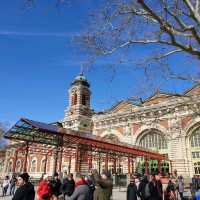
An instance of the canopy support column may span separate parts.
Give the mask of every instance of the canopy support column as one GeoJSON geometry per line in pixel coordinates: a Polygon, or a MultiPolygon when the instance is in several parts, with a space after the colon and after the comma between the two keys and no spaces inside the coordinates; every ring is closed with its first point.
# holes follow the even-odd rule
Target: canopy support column
{"type": "Polygon", "coordinates": [[[58,169],[60,173],[62,169],[62,165],[63,151],[63,147],[61,147],[60,154],[59,168],[60,169],[58,169]]]}
{"type": "Polygon", "coordinates": [[[92,151],[88,156],[88,165],[90,171],[92,168],[92,151]]]}
{"type": "Polygon", "coordinates": [[[71,169],[71,156],[69,156],[69,160],[68,169],[68,173],[70,173],[71,169]]]}
{"type": "Polygon", "coordinates": [[[53,169],[53,173],[54,175],[57,171],[57,167],[58,155],[58,146],[57,146],[54,151],[54,162],[53,169]]]}
{"type": "Polygon", "coordinates": [[[132,173],[131,172],[131,170],[130,167],[131,169],[130,164],[130,157],[128,157],[128,174],[132,173]]]}
{"type": "Polygon", "coordinates": [[[27,172],[27,164],[28,154],[29,148],[29,144],[27,141],[26,145],[25,154],[24,167],[23,171],[26,172],[27,172]]]}
{"type": "Polygon", "coordinates": [[[145,174],[148,175],[149,175],[149,163],[147,158],[145,158],[145,174]]]}
{"type": "Polygon", "coordinates": [[[116,174],[116,158],[114,158],[113,163],[113,170],[114,172],[112,173],[116,174]]]}
{"type": "Polygon", "coordinates": [[[17,148],[14,155],[13,166],[12,172],[15,173],[16,171],[16,164],[18,156],[18,150],[17,148]]]}
{"type": "Polygon", "coordinates": [[[77,144],[76,151],[75,164],[75,172],[80,172],[80,150],[78,145],[77,144]]]}
{"type": "Polygon", "coordinates": [[[105,164],[105,169],[107,173],[108,171],[108,152],[106,153],[105,164]]]}
{"type": "Polygon", "coordinates": [[[161,160],[158,160],[158,173],[161,173],[161,160]]]}

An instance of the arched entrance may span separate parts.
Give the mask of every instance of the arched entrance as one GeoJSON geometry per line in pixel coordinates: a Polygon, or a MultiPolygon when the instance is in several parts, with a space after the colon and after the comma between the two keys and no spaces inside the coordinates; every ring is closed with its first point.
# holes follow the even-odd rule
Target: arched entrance
{"type": "MultiPolygon", "coordinates": [[[[168,156],[168,148],[167,141],[162,132],[156,129],[149,129],[144,131],[138,136],[137,140],[137,144],[145,149],[153,150],[165,155],[168,156]]],[[[149,160],[148,165],[150,174],[155,173],[157,174],[159,170],[158,167],[158,161],[154,160],[149,160]]],[[[165,175],[165,174],[169,173],[169,164],[167,161],[163,161],[159,164],[161,165],[160,170],[161,170],[160,172],[165,175]]],[[[141,159],[137,167],[138,172],[144,174],[145,170],[145,161],[142,159],[141,159]]]]}

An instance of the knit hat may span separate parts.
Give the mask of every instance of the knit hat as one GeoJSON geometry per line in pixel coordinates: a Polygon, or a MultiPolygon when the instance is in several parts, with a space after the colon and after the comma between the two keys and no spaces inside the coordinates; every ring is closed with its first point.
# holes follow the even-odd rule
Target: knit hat
{"type": "Polygon", "coordinates": [[[25,173],[20,174],[19,177],[20,177],[26,182],[28,182],[29,178],[30,177],[28,173],[25,172],[25,173]]]}

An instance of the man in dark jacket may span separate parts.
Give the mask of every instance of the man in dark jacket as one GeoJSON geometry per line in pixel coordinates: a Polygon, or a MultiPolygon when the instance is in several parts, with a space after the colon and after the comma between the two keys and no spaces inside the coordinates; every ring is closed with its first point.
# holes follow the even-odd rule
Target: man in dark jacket
{"type": "Polygon", "coordinates": [[[50,180],[50,186],[52,191],[52,195],[56,197],[58,197],[61,193],[61,181],[60,181],[58,173],[57,172],[54,174],[54,178],[51,182],[50,180]]]}
{"type": "Polygon", "coordinates": [[[29,182],[29,177],[28,173],[24,173],[20,175],[19,175],[17,179],[17,184],[18,182],[19,187],[16,191],[12,199],[13,200],[34,200],[35,196],[34,186],[29,182]]]}
{"type": "Polygon", "coordinates": [[[150,199],[153,200],[162,200],[161,191],[159,190],[161,190],[160,186],[161,188],[160,184],[158,188],[158,181],[156,179],[155,175],[152,175],[151,178],[151,180],[149,184],[150,195],[150,199]]]}
{"type": "Polygon", "coordinates": [[[127,200],[137,200],[137,187],[135,183],[135,179],[132,177],[131,176],[130,183],[127,188],[127,200]]]}
{"type": "Polygon", "coordinates": [[[149,185],[149,182],[146,175],[142,178],[142,179],[138,187],[138,192],[137,192],[139,197],[140,197],[141,200],[145,200],[149,199],[149,195],[151,194],[147,194],[147,189],[149,185]]]}
{"type": "Polygon", "coordinates": [[[75,182],[73,178],[73,174],[69,173],[71,174],[66,175],[68,174],[65,174],[65,178],[63,179],[63,183],[61,187],[62,192],[65,198],[65,196],[71,196],[73,194],[75,187],[75,182]]]}

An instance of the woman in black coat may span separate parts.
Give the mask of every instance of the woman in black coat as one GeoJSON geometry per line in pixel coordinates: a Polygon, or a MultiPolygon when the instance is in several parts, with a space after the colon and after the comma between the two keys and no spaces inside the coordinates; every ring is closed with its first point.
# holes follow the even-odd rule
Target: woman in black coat
{"type": "Polygon", "coordinates": [[[134,178],[131,178],[130,183],[127,188],[127,200],[137,200],[137,186],[136,186],[134,178]]]}
{"type": "Polygon", "coordinates": [[[17,184],[18,182],[19,187],[16,191],[12,199],[13,200],[34,200],[35,198],[35,194],[34,187],[29,181],[29,177],[28,173],[24,173],[20,175],[19,175],[17,179],[17,184]]]}

